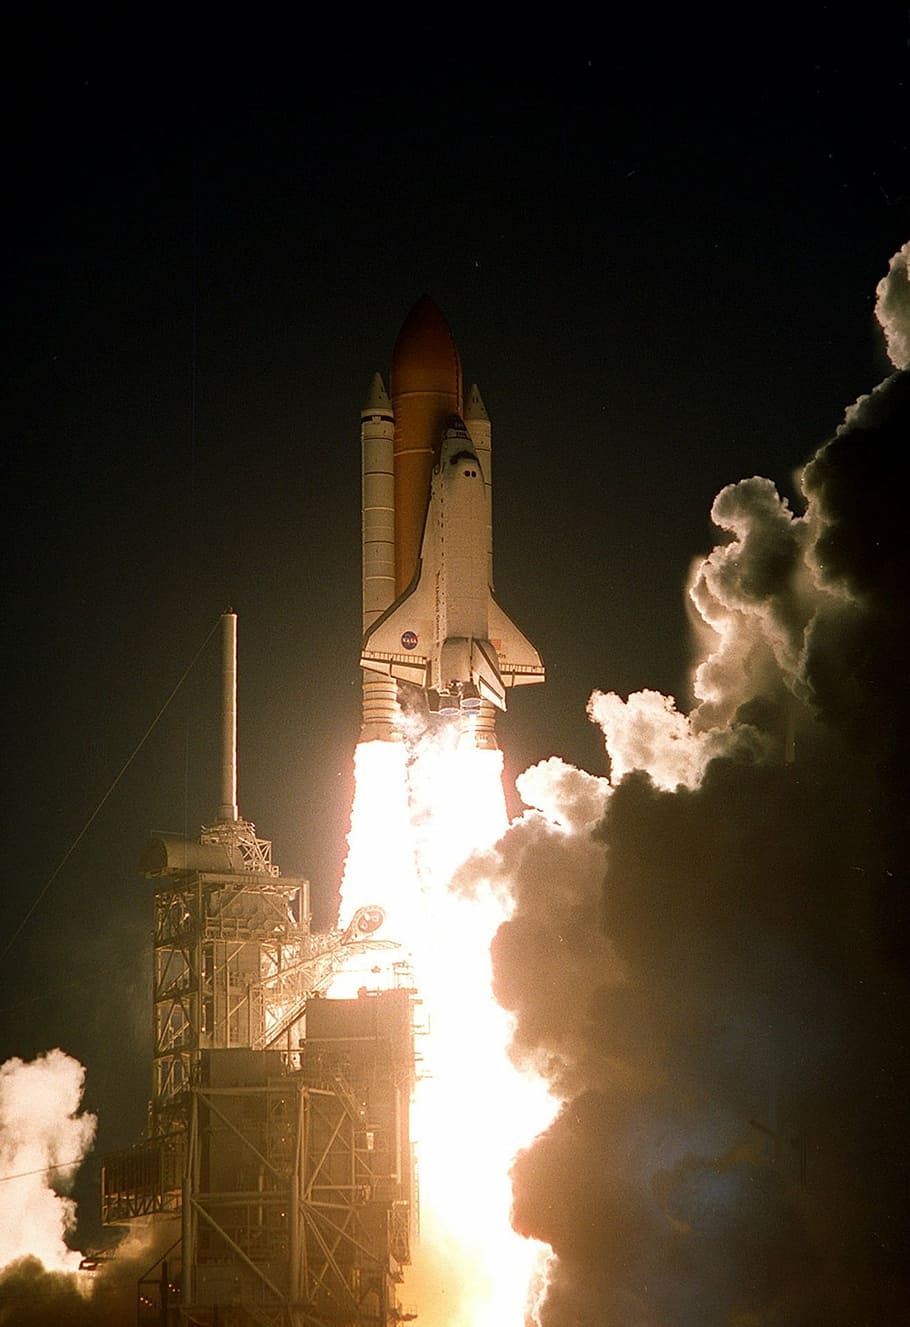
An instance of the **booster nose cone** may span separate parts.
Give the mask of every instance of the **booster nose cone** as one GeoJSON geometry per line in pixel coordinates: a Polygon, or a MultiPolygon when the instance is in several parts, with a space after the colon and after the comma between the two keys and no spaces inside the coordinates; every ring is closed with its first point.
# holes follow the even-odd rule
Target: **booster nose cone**
{"type": "Polygon", "coordinates": [[[465,402],[464,417],[465,423],[481,422],[489,425],[490,420],[478,387],[475,383],[471,388],[465,402]]]}
{"type": "Polygon", "coordinates": [[[378,415],[384,418],[391,418],[391,403],[381,376],[378,372],[373,376],[368,393],[363,405],[361,413],[362,417],[378,415]]]}

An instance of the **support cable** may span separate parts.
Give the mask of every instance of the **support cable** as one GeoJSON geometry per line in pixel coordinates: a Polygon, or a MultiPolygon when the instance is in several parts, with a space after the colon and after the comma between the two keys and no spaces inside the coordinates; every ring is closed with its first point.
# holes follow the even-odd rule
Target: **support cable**
{"type": "Polygon", "coordinates": [[[202,644],[133,750],[124,763],[62,858],[41,889],[0,953],[0,962],[5,957],[37,909],[55,880],[86,834],[183,684],[219,626],[222,619],[220,614],[202,644]]]}
{"type": "Polygon", "coordinates": [[[67,1169],[81,1165],[91,1154],[91,1149],[74,1160],[62,1163],[51,1163],[35,1169],[6,1175],[0,1175],[0,1183],[2,1183],[36,1175],[46,1175],[49,1171],[67,1169]]]}

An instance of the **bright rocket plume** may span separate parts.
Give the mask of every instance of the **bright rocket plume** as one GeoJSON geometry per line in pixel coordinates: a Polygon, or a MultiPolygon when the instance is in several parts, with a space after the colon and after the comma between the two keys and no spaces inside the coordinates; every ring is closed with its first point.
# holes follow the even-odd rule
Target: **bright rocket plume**
{"type": "Polygon", "coordinates": [[[0,1067],[0,1232],[0,1271],[25,1256],[37,1258],[47,1271],[76,1272],[82,1255],[69,1248],[64,1238],[75,1226],[75,1203],[66,1195],[78,1168],[95,1135],[96,1117],[80,1110],[85,1071],[81,1065],[57,1048],[28,1063],[14,1057],[0,1067]]]}
{"type": "Polygon", "coordinates": [[[554,1107],[540,1079],[518,1072],[507,1056],[513,1021],[492,997],[489,944],[511,907],[508,895],[482,879],[483,855],[507,829],[500,753],[466,744],[454,725],[399,743],[377,741],[359,744],[356,755],[356,788],[342,898],[342,919],[369,897],[386,909],[388,934],[402,941],[383,974],[374,966],[368,984],[396,981],[396,964],[405,961],[421,1002],[420,1070],[411,1119],[417,1146],[420,1189],[420,1241],[405,1283],[405,1300],[413,1298],[427,1327],[494,1327],[520,1320],[543,1249],[539,1244],[516,1235],[511,1226],[509,1168],[518,1147],[530,1141],[548,1123],[554,1107]],[[470,890],[450,889],[468,859],[472,859],[470,890]]]}
{"type": "Polygon", "coordinates": [[[468,859],[487,851],[507,829],[501,758],[495,738],[495,717],[513,688],[544,681],[545,669],[535,648],[500,607],[493,593],[491,425],[476,385],[465,395],[459,353],[441,310],[425,295],[410,311],[395,342],[388,390],[376,374],[361,415],[363,575],[363,726],[355,763],[355,793],[342,895],[342,919],[363,904],[380,903],[404,957],[383,976],[391,982],[410,972],[423,1008],[425,1029],[411,1124],[418,1148],[421,1240],[408,1284],[429,1327],[497,1327],[521,1316],[541,1247],[517,1236],[511,1227],[508,1171],[516,1149],[544,1127],[553,1111],[543,1083],[518,1073],[507,1057],[512,1020],[495,1002],[491,990],[490,943],[512,905],[508,894],[476,876],[469,894],[449,887],[468,859]],[[399,687],[409,688],[438,724],[400,707],[399,687]]]}

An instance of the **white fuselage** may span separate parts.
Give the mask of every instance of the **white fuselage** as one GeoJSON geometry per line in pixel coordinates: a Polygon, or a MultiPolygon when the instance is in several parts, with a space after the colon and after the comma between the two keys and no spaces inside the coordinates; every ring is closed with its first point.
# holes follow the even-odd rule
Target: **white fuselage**
{"type": "Polygon", "coordinates": [[[453,416],[444,434],[437,463],[432,472],[419,559],[411,586],[366,630],[361,658],[361,667],[418,685],[438,701],[443,695],[462,708],[474,708],[484,700],[504,710],[507,688],[544,680],[544,669],[536,650],[497,605],[490,584],[490,492],[477,451],[462,420],[453,416]]]}
{"type": "Polygon", "coordinates": [[[467,437],[449,428],[446,433],[438,467],[434,470],[422,560],[425,572],[432,569],[435,605],[434,636],[441,647],[431,659],[431,686],[442,691],[455,681],[470,679],[471,642],[489,637],[488,605],[490,601],[486,539],[488,524],[486,487],[480,462],[467,437]]]}

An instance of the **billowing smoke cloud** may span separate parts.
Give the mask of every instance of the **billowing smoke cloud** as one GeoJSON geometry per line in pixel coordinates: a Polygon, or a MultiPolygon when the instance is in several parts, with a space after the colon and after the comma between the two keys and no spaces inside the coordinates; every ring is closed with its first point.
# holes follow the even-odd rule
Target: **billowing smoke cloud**
{"type": "Polygon", "coordinates": [[[97,1327],[99,1320],[96,1306],[89,1297],[89,1283],[80,1284],[72,1273],[48,1271],[37,1258],[26,1256],[0,1271],[0,1324],[4,1327],[60,1327],[63,1323],[70,1327],[97,1327]]]}
{"type": "Polygon", "coordinates": [[[513,1170],[516,1227],[550,1244],[556,1254],[539,1320],[543,1327],[679,1327],[888,1323],[910,1320],[910,1219],[905,1133],[908,1081],[907,808],[907,556],[897,459],[910,441],[910,373],[896,373],[856,406],[801,473],[806,513],[793,514],[768,480],[756,478],[723,489],[712,510],[725,539],[694,569],[689,591],[705,647],[694,675],[695,704],[688,715],[652,691],[627,699],[595,692],[589,713],[604,729],[611,785],[552,760],[528,773],[519,789],[531,808],[483,864],[513,891],[515,908],[493,942],[496,994],[516,1018],[514,1054],[546,1074],[563,1104],[552,1126],[517,1159],[513,1170]]]}
{"type": "Polygon", "coordinates": [[[170,1220],[161,1224],[130,1231],[116,1249],[101,1256],[93,1270],[63,1272],[47,1270],[34,1256],[21,1258],[0,1271],[0,1327],[129,1327],[137,1321],[137,1284],[179,1237],[179,1224],[170,1220]]]}
{"type": "Polygon", "coordinates": [[[80,1110],[85,1076],[84,1066],[58,1048],[27,1062],[15,1057],[0,1066],[0,1327],[119,1327],[135,1320],[137,1280],[178,1237],[174,1221],[129,1234],[119,1247],[90,1262],[91,1270],[81,1267],[83,1254],[68,1246],[76,1225],[76,1207],[68,1193],[80,1164],[95,1139],[96,1117],[80,1110]]]}
{"type": "Polygon", "coordinates": [[[75,1060],[57,1048],[27,1063],[15,1057],[0,1066],[0,1324],[89,1323],[99,1321],[86,1301],[90,1289],[87,1279],[78,1272],[81,1254],[69,1248],[64,1237],[75,1227],[75,1203],[67,1195],[81,1160],[95,1138],[96,1117],[79,1111],[86,1070],[75,1060]]]}
{"type": "Polygon", "coordinates": [[[49,1271],[76,1270],[81,1256],[67,1247],[65,1236],[75,1225],[75,1204],[65,1193],[94,1137],[96,1122],[94,1115],[79,1113],[85,1074],[82,1065],[57,1048],[28,1063],[15,1057],[0,1066],[0,1221],[0,1269],[28,1254],[38,1258],[49,1271]]]}
{"type": "Polygon", "coordinates": [[[877,286],[876,315],[884,331],[889,357],[897,369],[910,368],[910,240],[891,259],[888,273],[877,286]]]}
{"type": "Polygon", "coordinates": [[[801,693],[800,675],[807,632],[819,599],[806,562],[806,550],[811,540],[811,519],[795,517],[770,480],[756,477],[724,488],[712,504],[711,519],[729,538],[693,569],[689,591],[697,634],[706,652],[692,677],[696,704],[689,714],[679,713],[674,699],[649,690],[634,694],[624,701],[614,694],[595,691],[589,700],[588,715],[603,728],[614,783],[633,770],[646,770],[658,788],[697,788],[711,759],[736,753],[743,759],[766,759],[780,754],[788,741],[792,714],[786,696],[801,693]]]}

